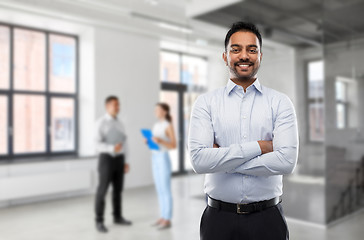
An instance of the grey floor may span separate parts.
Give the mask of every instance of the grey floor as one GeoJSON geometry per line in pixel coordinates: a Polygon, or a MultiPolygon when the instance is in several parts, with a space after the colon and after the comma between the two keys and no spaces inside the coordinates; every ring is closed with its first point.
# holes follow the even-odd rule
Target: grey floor
{"type": "MultiPolygon", "coordinates": [[[[124,194],[124,215],[135,223],[130,227],[122,227],[113,225],[111,219],[110,198],[108,197],[106,224],[110,231],[106,234],[100,234],[95,231],[93,219],[93,196],[90,196],[60,200],[0,209],[0,240],[18,240],[25,239],[30,240],[34,239],[39,240],[99,240],[103,239],[128,240],[146,239],[151,240],[187,240],[199,239],[199,223],[202,212],[205,206],[204,198],[202,193],[203,177],[194,175],[193,176],[173,178],[174,213],[173,226],[170,230],[158,231],[150,225],[159,217],[155,192],[153,187],[126,190],[124,194]]],[[[288,218],[288,223],[290,230],[291,240],[360,240],[364,239],[364,211],[351,217],[346,220],[327,229],[314,224],[307,224],[288,218]]]]}

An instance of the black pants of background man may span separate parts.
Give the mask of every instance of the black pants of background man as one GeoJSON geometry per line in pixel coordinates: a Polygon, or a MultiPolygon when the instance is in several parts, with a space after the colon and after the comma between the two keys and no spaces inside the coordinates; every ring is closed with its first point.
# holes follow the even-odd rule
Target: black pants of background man
{"type": "Polygon", "coordinates": [[[105,199],[108,187],[111,183],[113,188],[112,197],[113,215],[114,219],[122,218],[122,196],[124,172],[124,155],[113,157],[107,154],[100,154],[99,159],[98,166],[99,180],[99,184],[97,189],[95,206],[96,218],[97,222],[104,222],[105,199]]]}
{"type": "Polygon", "coordinates": [[[277,205],[266,209],[262,211],[248,214],[240,214],[219,210],[215,208],[206,207],[201,219],[200,234],[201,240],[289,240],[289,235],[287,225],[283,213],[281,205],[277,205]]]}

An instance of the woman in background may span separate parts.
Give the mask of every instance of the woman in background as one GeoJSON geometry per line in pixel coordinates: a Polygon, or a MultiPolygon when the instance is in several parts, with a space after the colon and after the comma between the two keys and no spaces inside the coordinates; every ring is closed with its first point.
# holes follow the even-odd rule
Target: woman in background
{"type": "Polygon", "coordinates": [[[155,184],[158,195],[160,212],[160,219],[153,226],[158,226],[160,230],[165,229],[171,227],[172,210],[173,204],[172,204],[171,181],[171,164],[169,155],[168,151],[172,149],[176,148],[176,140],[172,120],[170,113],[170,108],[168,104],[164,103],[158,103],[155,108],[155,115],[158,120],[154,125],[152,131],[153,137],[153,141],[157,143],[159,147],[159,150],[152,150],[152,167],[155,184]]]}

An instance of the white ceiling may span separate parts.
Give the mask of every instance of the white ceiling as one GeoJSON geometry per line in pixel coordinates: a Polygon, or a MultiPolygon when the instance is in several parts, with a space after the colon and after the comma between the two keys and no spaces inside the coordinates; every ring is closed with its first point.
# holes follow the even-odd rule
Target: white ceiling
{"type": "Polygon", "coordinates": [[[190,15],[200,14],[211,11],[236,1],[237,0],[130,0],[2,0],[0,3],[0,8],[27,12],[39,15],[67,20],[85,24],[107,27],[117,28],[152,35],[164,39],[169,39],[174,38],[201,42],[201,39],[212,44],[216,42],[220,44],[220,38],[225,34],[225,28],[194,20],[186,15],[188,11],[190,15]]]}
{"type": "MultiPolygon", "coordinates": [[[[207,47],[223,48],[223,39],[228,28],[194,19],[193,17],[213,11],[241,1],[238,0],[0,0],[0,8],[11,10],[21,11],[42,16],[60,19],[89,25],[129,31],[156,37],[162,40],[173,41],[181,43],[186,42],[207,47]]],[[[270,44],[266,41],[265,47],[270,44]]],[[[275,47],[275,42],[270,45],[275,47]]]]}

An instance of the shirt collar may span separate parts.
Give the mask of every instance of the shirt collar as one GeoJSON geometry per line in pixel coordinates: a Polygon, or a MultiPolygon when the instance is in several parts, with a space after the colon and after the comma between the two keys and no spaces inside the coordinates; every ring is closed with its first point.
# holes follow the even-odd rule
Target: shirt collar
{"type": "Polygon", "coordinates": [[[105,118],[108,120],[113,120],[118,119],[116,118],[118,117],[114,118],[108,113],[105,113],[105,118]]]}
{"type": "MultiPolygon", "coordinates": [[[[227,95],[229,95],[232,90],[238,85],[236,84],[230,79],[229,78],[227,85],[226,84],[227,95]]],[[[262,93],[262,87],[258,79],[259,78],[257,78],[252,85],[261,93],[262,93]]]]}

